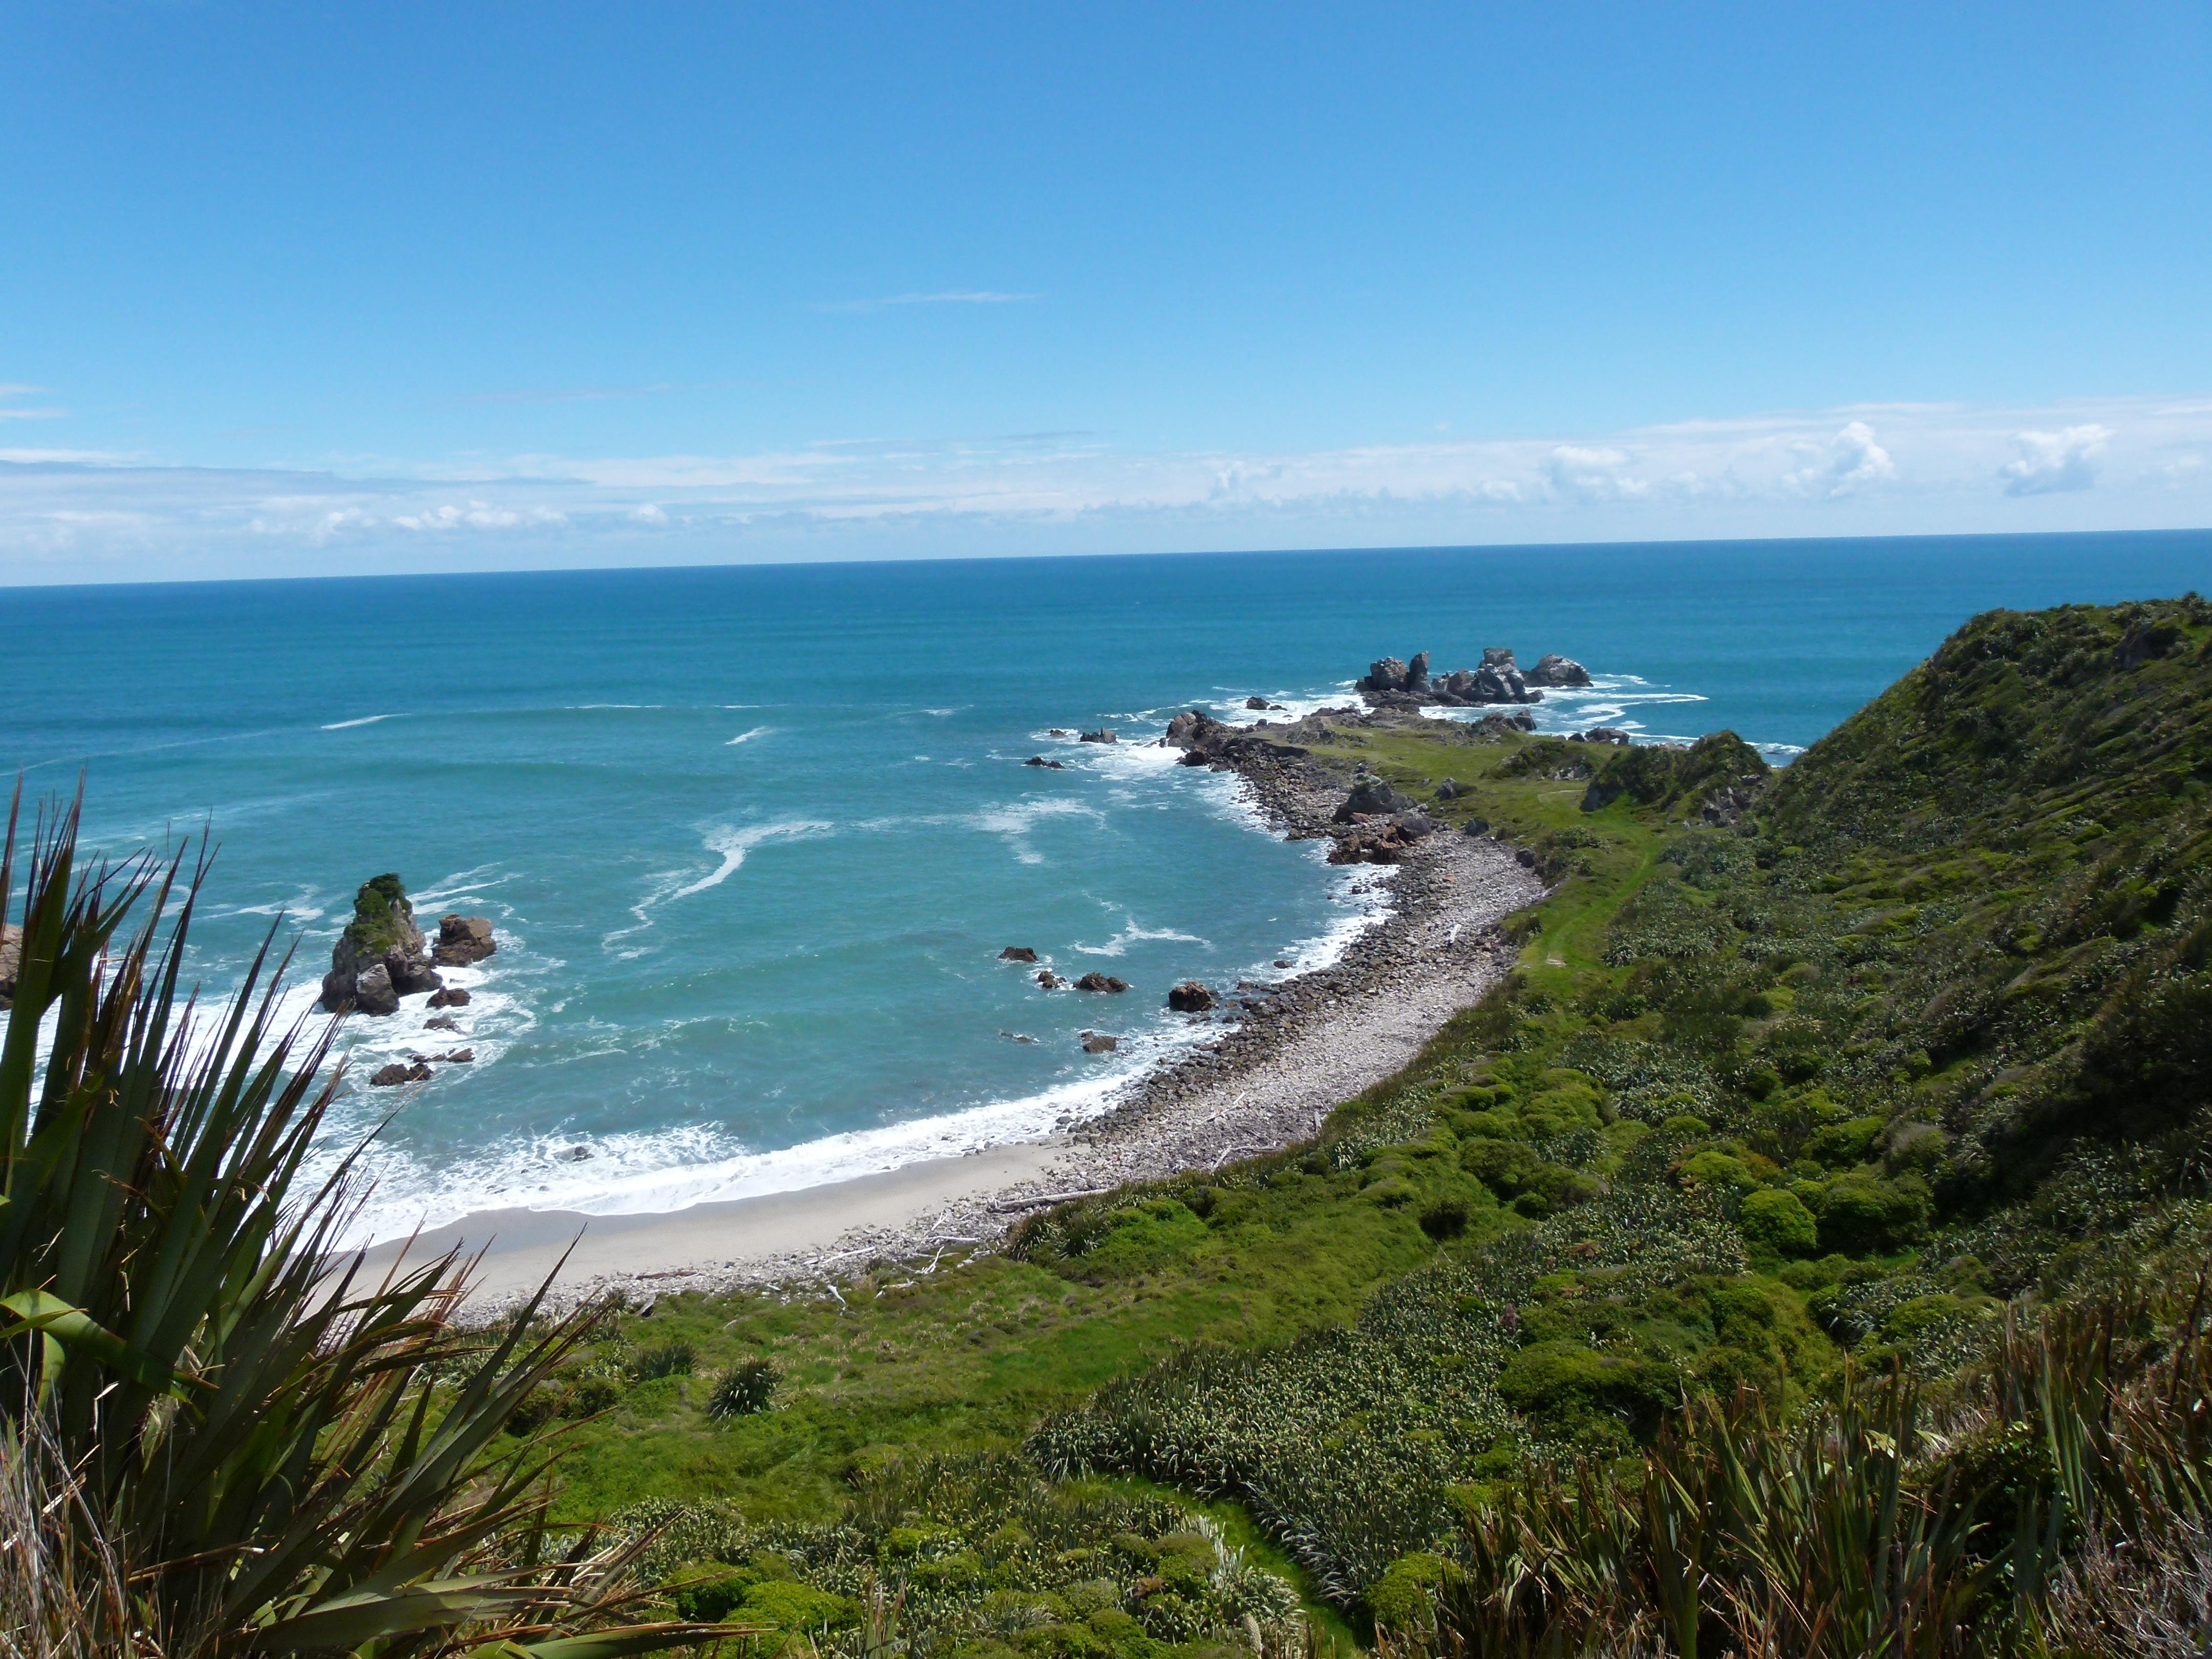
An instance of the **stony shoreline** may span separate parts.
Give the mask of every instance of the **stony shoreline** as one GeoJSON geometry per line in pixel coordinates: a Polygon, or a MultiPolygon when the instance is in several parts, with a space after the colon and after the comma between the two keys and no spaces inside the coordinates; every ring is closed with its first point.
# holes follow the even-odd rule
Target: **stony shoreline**
{"type": "MultiPolygon", "coordinates": [[[[724,1291],[744,1286],[812,1290],[878,1261],[904,1261],[994,1247],[1012,1224],[1061,1195],[1097,1191],[1261,1154],[1311,1137],[1329,1108],[1398,1072],[1454,1014],[1478,1000],[1510,967],[1514,955],[1498,924],[1542,896],[1542,882],[1503,843],[1441,829],[1409,844],[1393,863],[1370,866],[1392,895],[1389,914],[1359,934],[1330,967],[1267,983],[1248,982],[1229,990],[1217,1011],[1187,1017],[1219,1031],[1138,1082],[1110,1109],[1040,1149],[1028,1172],[982,1191],[970,1190],[889,1224],[854,1225],[823,1248],[713,1261],[693,1229],[693,1259],[641,1272],[580,1275],[552,1298],[563,1305],[615,1291],[637,1302],[679,1291],[724,1291]]],[[[1286,726],[1210,725],[1185,759],[1237,775],[1277,833],[1297,839],[1346,836],[1348,828],[1333,821],[1350,779],[1303,750],[1329,725],[1398,724],[1406,717],[1332,709],[1286,726]]],[[[489,1289],[478,1303],[495,1306],[513,1299],[511,1289],[489,1289]]]]}

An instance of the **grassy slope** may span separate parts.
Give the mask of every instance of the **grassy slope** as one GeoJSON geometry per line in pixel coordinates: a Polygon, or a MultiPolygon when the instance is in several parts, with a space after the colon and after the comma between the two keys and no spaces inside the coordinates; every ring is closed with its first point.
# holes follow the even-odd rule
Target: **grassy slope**
{"type": "Polygon", "coordinates": [[[1474,787],[1435,816],[1481,818],[1537,854],[1558,888],[1525,919],[1522,968],[1507,990],[1456,1022],[1407,1073],[1339,1110],[1315,1150],[1067,1209],[1030,1225],[1015,1253],[924,1275],[886,1263],[836,1302],[684,1298],[623,1324],[623,1340],[692,1342],[702,1376],[633,1387],[564,1467],[568,1508],[603,1512],[643,1495],[736,1501],[752,1513],[830,1518],[860,1474],[895,1455],[1017,1443],[1042,1417],[1090,1466],[1160,1473],[1231,1496],[1313,1490],[1310,1512],[1279,1503],[1262,1518],[1340,1597],[1536,1447],[1605,1446],[1649,1430],[1644,1405],[1668,1389],[1746,1381],[1787,1398],[1819,1382],[1846,1346],[1940,1373],[1976,1349],[2002,1299],[2152,1247],[2192,1215],[2180,1186],[2203,1139],[2208,951],[2205,803],[2212,776],[2212,613],[2178,605],[1982,617],[1768,789],[1740,744],[1668,757],[1430,727],[1344,733],[1328,757],[1365,763],[1424,799],[1444,776],[1474,787]],[[789,1373],[776,1411],[718,1428],[699,1409],[716,1365],[764,1352],[789,1373]],[[1190,1340],[1255,1357],[1229,1371],[1155,1362],[1190,1340]],[[1318,1510],[1372,1470],[1395,1475],[1333,1517],[1318,1510]],[[1478,1365],[1445,1368],[1503,1330],[1511,1340],[1478,1365]],[[1195,1425],[1170,1457],[1155,1443],[1160,1422],[1195,1425]]]}

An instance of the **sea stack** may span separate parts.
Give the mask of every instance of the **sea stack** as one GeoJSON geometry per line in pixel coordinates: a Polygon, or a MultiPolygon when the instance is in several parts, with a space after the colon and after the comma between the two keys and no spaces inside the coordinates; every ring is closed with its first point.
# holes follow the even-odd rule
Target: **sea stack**
{"type": "Polygon", "coordinates": [[[397,1012],[399,995],[442,989],[442,980],[431,965],[428,948],[398,874],[387,872],[364,883],[356,894],[354,916],[333,949],[331,970],[324,977],[320,1006],[333,1014],[358,1011],[377,1016],[397,1012]]]}

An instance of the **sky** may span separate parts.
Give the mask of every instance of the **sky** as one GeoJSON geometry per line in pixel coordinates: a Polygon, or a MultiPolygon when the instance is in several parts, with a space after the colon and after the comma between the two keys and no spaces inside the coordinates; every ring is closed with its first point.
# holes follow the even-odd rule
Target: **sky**
{"type": "Polygon", "coordinates": [[[2212,4],[2188,3],[1330,5],[246,4],[170,0],[14,0],[0,11],[0,584],[906,556],[2212,526],[2212,4]]]}

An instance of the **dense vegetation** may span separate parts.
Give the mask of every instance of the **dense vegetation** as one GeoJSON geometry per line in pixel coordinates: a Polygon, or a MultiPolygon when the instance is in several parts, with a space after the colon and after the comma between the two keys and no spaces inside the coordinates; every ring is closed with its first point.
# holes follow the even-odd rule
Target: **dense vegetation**
{"type": "MultiPolygon", "coordinates": [[[[1310,1599],[1395,1640],[1492,1650],[1672,1643],[1655,1568],[1602,1607],[1552,1581],[1499,1611],[1498,1573],[1600,1547],[1566,1524],[1713,1467],[1796,1498],[1766,1547],[1808,1547],[1813,1471],[1893,1493],[1887,1523],[1942,1528],[1945,1608],[1884,1615],[1999,1647],[2079,1624],[2084,1574],[2114,1571],[2106,1463],[2085,1475],[2063,1410],[2026,1405],[2081,1350],[2065,1318],[2126,1328],[2134,1370],[2074,1373],[2069,1397],[2142,1400],[2203,1320],[2183,1293],[2206,1258],[2199,1176],[2206,1103],[2212,609],[2195,600],[1984,617],[1784,773],[1724,733],[1684,750],[1606,748],[1484,727],[1346,727],[1322,754],[1436,799],[1431,813],[1528,847],[1556,886],[1516,923],[1521,968],[1396,1079],[1338,1110],[1313,1144],[1217,1172],[1062,1207],[968,1265],[874,1263],[834,1300],[665,1302],[653,1325],[696,1331],[702,1364],[773,1353],[788,1374],[774,1411],[715,1425],[684,1392],[624,1401],[587,1431],[571,1490],[603,1502],[628,1483],[829,1525],[899,1458],[1017,1446],[1045,1474],[1156,1483],[1255,1528],[1310,1599]]],[[[1717,1530],[1706,1645],[1750,1643],[1759,1620],[1785,1651],[1820,1644],[1773,1623],[1816,1588],[1765,1577],[1717,1530]]],[[[2186,1437],[2166,1507],[2181,1560],[2203,1448],[2186,1437]]]]}
{"type": "Polygon", "coordinates": [[[2197,1652],[2212,1621],[2212,1365],[2205,1343],[2212,1212],[2202,1188],[2212,1112],[2212,605],[2172,603],[1985,616],[1783,773],[1727,733],[1685,749],[1624,749],[1413,720],[1340,729],[1322,758],[1376,771],[1443,819],[1527,848],[1553,888],[1512,924],[1520,966],[1398,1077],[1337,1110],[1312,1143],[1221,1170],[1066,1206],[1025,1224],[1004,1249],[867,1262],[827,1290],[664,1298],[538,1348],[493,1452],[563,1433],[554,1520],[617,1514],[674,1617],[731,1617],[765,1632],[753,1644],[1012,1659],[1152,1659],[1352,1641],[1443,1653],[2197,1652]]]}
{"type": "Polygon", "coordinates": [[[368,1284],[331,1249],[351,1204],[345,1173],[317,1189],[296,1183],[337,1081],[320,1075],[328,1042],[274,1029],[275,990],[258,961],[228,1009],[198,1011],[178,994],[192,896],[171,913],[182,860],[79,872],[73,808],[39,825],[21,850],[13,812],[0,858],[0,895],[21,895],[20,955],[0,1056],[0,1645],[9,1654],[184,1659],[236,1654],[414,1656],[472,1650],[507,1659],[605,1659],[690,1644],[717,1626],[629,1618],[639,1540],[584,1532],[552,1540],[535,1490],[561,1448],[557,1434],[514,1437],[516,1409],[595,1328],[596,1314],[473,1334],[453,1324],[462,1266],[451,1257],[368,1284]]]}

